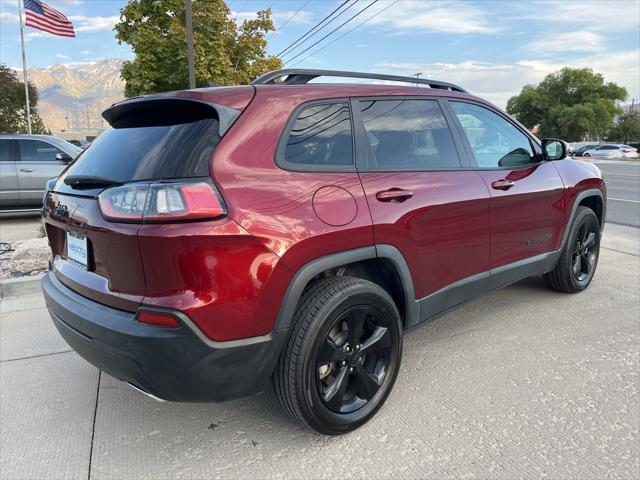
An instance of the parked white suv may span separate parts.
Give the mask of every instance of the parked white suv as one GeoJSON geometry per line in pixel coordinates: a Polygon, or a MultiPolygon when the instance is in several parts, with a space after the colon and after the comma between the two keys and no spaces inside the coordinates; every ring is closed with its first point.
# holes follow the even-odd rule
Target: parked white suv
{"type": "Polygon", "coordinates": [[[637,159],[639,157],[637,149],[627,145],[619,144],[605,144],[593,149],[583,152],[583,157],[605,158],[609,159],[624,158],[633,158],[637,159]]]}

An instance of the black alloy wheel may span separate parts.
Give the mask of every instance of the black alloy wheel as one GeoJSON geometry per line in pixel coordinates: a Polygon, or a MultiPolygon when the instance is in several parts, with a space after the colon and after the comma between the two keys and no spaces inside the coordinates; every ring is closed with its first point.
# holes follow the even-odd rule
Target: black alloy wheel
{"type": "Polygon", "coordinates": [[[597,227],[593,225],[593,222],[586,222],[581,225],[577,232],[573,246],[572,255],[572,270],[574,277],[577,282],[583,282],[591,276],[598,255],[596,238],[599,234],[597,227]]]}
{"type": "Polygon", "coordinates": [[[545,283],[554,290],[569,293],[577,293],[587,288],[594,276],[599,256],[600,242],[600,222],[594,211],[585,206],[579,206],[576,211],[575,217],[570,229],[567,240],[561,251],[560,257],[554,269],[543,276],[545,283]]]}
{"type": "Polygon", "coordinates": [[[392,346],[388,324],[384,316],[370,305],[359,305],[350,308],[339,317],[324,338],[317,357],[317,387],[321,399],[330,410],[337,413],[351,413],[366,405],[377,393],[388,371],[389,355],[392,346]]]}
{"type": "Polygon", "coordinates": [[[388,293],[379,285],[363,279],[344,276],[320,279],[307,287],[298,305],[289,336],[281,354],[274,376],[274,386],[277,399],[285,411],[292,417],[320,433],[330,435],[344,434],[357,428],[371,419],[385,402],[393,387],[401,362],[403,329],[398,308],[388,293]]]}

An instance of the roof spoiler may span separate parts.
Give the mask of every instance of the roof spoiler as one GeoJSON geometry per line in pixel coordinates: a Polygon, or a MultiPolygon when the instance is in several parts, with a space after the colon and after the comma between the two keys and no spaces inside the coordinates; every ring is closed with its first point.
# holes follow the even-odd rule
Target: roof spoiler
{"type": "Polygon", "coordinates": [[[166,126],[192,122],[206,118],[217,118],[219,123],[219,134],[221,138],[229,129],[241,112],[235,109],[221,105],[190,98],[178,97],[160,98],[139,97],[114,104],[102,112],[103,118],[114,128],[124,128],[150,126],[166,126]]]}

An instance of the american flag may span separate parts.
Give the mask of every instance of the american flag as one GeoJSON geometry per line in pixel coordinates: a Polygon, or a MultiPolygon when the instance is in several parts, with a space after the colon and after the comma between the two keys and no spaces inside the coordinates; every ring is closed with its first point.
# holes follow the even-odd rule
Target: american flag
{"type": "Polygon", "coordinates": [[[25,26],[32,27],[58,36],[71,37],[75,37],[72,23],[68,20],[66,16],[39,0],[24,0],[24,4],[26,16],[25,26]]]}

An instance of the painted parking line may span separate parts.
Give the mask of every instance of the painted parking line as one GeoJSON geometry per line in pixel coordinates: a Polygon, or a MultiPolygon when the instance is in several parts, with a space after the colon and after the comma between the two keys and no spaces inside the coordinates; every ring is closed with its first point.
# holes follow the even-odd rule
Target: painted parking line
{"type": "Polygon", "coordinates": [[[608,200],[618,201],[634,203],[640,203],[640,201],[636,200],[621,199],[608,197],[608,200]]]}
{"type": "Polygon", "coordinates": [[[609,175],[618,176],[627,176],[636,177],[640,177],[640,174],[631,174],[619,173],[603,172],[603,175],[606,176],[611,176],[609,175]]]}

